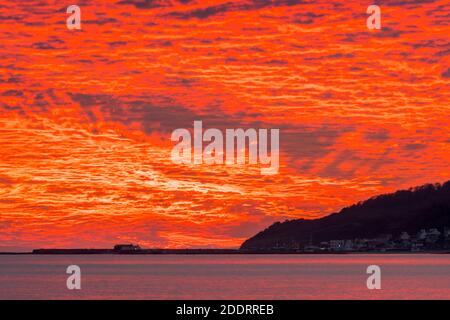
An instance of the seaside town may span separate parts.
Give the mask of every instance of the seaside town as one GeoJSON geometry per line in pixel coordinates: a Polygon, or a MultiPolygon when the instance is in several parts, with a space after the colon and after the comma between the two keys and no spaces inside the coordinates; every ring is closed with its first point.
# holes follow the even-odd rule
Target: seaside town
{"type": "Polygon", "coordinates": [[[318,244],[314,244],[311,239],[309,244],[303,246],[293,241],[289,243],[277,244],[273,247],[246,249],[186,249],[144,249],[136,244],[120,244],[116,245],[111,249],[37,249],[33,250],[32,254],[229,254],[262,253],[346,253],[369,252],[378,253],[401,252],[423,252],[450,253],[450,228],[444,228],[442,231],[437,228],[431,228],[429,229],[422,229],[418,232],[414,234],[409,234],[405,231],[395,237],[390,234],[383,234],[373,238],[339,239],[321,242],[318,244]]]}
{"type": "MultiPolygon", "coordinates": [[[[440,231],[436,228],[431,228],[427,230],[423,229],[414,234],[409,234],[405,231],[396,237],[394,237],[390,234],[383,234],[371,239],[364,238],[348,239],[341,239],[326,241],[316,245],[311,244],[307,245],[302,249],[297,245],[296,249],[305,252],[368,252],[372,251],[377,252],[402,251],[407,252],[420,252],[446,250],[450,249],[450,228],[446,228],[440,231]]],[[[293,248],[288,248],[284,246],[285,249],[295,249],[293,248]]],[[[281,249],[280,245],[277,249],[281,249]]]]}

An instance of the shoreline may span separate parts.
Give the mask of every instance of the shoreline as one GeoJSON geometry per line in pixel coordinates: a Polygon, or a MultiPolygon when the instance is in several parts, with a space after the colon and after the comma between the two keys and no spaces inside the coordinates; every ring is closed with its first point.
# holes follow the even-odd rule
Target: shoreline
{"type": "Polygon", "coordinates": [[[109,249],[38,249],[31,252],[0,252],[0,255],[222,255],[226,254],[230,255],[350,255],[373,254],[384,254],[388,255],[397,254],[450,254],[450,250],[420,251],[345,251],[323,252],[280,251],[260,250],[249,251],[247,249],[246,251],[230,249],[144,249],[137,251],[116,251],[109,249]]]}

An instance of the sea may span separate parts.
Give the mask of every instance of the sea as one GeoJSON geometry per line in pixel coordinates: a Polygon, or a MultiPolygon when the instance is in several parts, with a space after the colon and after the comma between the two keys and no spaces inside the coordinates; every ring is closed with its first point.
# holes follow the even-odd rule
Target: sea
{"type": "Polygon", "coordinates": [[[260,299],[278,300],[291,299],[311,300],[316,299],[450,299],[450,254],[266,254],[170,255],[103,255],[0,255],[0,300],[23,299],[155,299],[241,299],[245,300],[260,299]],[[67,281],[74,274],[66,273],[69,266],[79,266],[79,289],[68,289],[67,281]],[[379,270],[378,279],[379,289],[373,288],[373,270],[379,270]]]}

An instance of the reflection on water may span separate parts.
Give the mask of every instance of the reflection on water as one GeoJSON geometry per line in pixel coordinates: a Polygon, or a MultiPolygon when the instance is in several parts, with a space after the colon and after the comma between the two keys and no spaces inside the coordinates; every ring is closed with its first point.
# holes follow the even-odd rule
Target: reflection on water
{"type": "Polygon", "coordinates": [[[217,299],[450,299],[450,255],[418,254],[374,255],[364,255],[150,255],[140,256],[118,255],[94,255],[90,256],[68,255],[26,255],[20,256],[10,255],[0,256],[0,299],[217,299]],[[73,264],[80,266],[82,271],[82,289],[71,291],[66,288],[66,267],[73,264]],[[382,272],[382,290],[368,290],[366,286],[367,275],[366,271],[367,265],[380,265],[382,272]]]}

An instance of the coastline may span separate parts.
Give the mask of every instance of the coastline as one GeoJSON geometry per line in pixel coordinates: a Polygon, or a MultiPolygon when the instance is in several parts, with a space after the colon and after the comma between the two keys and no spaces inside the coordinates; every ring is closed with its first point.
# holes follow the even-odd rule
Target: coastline
{"type": "Polygon", "coordinates": [[[220,249],[144,249],[133,251],[117,251],[110,249],[39,249],[29,252],[0,252],[0,255],[222,255],[226,254],[230,255],[253,255],[257,254],[272,255],[288,254],[293,255],[346,255],[377,254],[384,254],[388,255],[395,254],[408,254],[412,255],[421,254],[450,254],[450,251],[446,250],[410,251],[337,251],[315,252],[293,251],[259,250],[220,249]]]}

